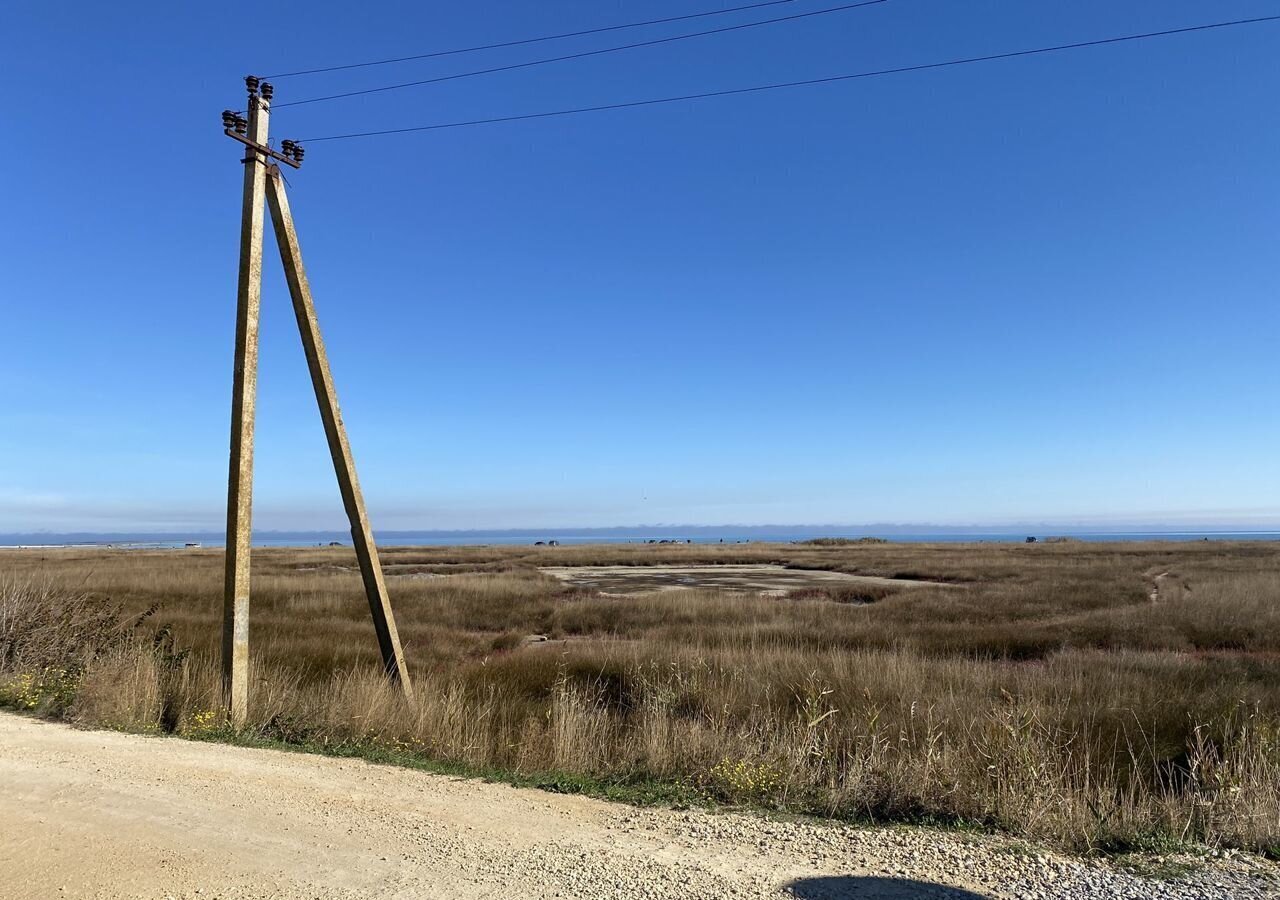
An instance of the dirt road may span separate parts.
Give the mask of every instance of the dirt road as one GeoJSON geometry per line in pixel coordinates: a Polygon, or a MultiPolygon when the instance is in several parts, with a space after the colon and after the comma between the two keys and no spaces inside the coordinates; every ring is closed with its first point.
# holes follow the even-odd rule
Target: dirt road
{"type": "Polygon", "coordinates": [[[314,756],[78,729],[0,713],[0,896],[7,898],[626,898],[877,898],[927,900],[1042,897],[1214,898],[1270,896],[1264,863],[1222,863],[1185,882],[1158,884],[1086,864],[1022,852],[1006,841],[914,830],[868,829],[771,821],[752,816],[632,808],[605,802],[314,756]]]}

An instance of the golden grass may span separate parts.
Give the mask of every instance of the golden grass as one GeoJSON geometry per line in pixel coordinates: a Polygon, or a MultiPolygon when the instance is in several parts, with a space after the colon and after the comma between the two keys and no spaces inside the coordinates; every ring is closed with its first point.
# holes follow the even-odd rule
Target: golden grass
{"type": "MultiPolygon", "coordinates": [[[[1047,545],[629,546],[538,548],[390,548],[383,555],[417,694],[409,703],[387,689],[380,676],[372,629],[350,549],[263,550],[254,555],[252,732],[296,743],[382,748],[486,769],[679,783],[716,800],[846,817],[974,822],[1081,848],[1121,849],[1185,840],[1276,852],[1280,839],[1280,551],[1274,544],[1070,544],[1047,545]],[[960,587],[878,592],[863,604],[837,602],[819,590],[777,598],[702,590],[604,598],[540,574],[537,565],[629,565],[755,562],[952,582],[960,587]],[[1153,603],[1153,578],[1166,571],[1174,576],[1153,603]],[[553,638],[541,645],[521,641],[533,633],[553,638]]],[[[48,698],[47,708],[90,723],[202,735],[215,728],[222,556],[214,551],[123,552],[59,550],[0,553],[0,649],[19,641],[64,651],[0,664],[10,679],[55,662],[74,671],[76,691],[48,698]],[[126,642],[72,640],[64,626],[68,596],[129,622],[159,604],[126,642]]]]}

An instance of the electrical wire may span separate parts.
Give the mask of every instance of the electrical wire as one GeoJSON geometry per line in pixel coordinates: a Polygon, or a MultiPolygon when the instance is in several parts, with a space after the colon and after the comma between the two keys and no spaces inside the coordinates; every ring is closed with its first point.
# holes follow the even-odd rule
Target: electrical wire
{"type": "Polygon", "coordinates": [[[301,139],[298,143],[310,143],[457,128],[622,109],[823,84],[930,70],[1101,46],[1238,26],[1253,25],[1280,21],[1279,15],[1222,22],[1024,50],[887,69],[830,76],[812,79],[609,104],[551,111],[383,130],[351,133],[301,139]]]}
{"type": "Polygon", "coordinates": [[[454,49],[355,63],[308,69],[262,76],[265,79],[276,79],[368,67],[496,49],[602,33],[726,14],[792,3],[796,0],[770,0],[760,3],[657,19],[602,27],[578,31],[454,49]]]}
{"type": "Polygon", "coordinates": [[[541,59],[436,77],[274,104],[274,109],[303,105],[377,93],[465,78],[532,67],[546,64],[580,59],[605,54],[746,29],[846,11],[886,3],[890,0],[863,0],[859,2],[802,13],[692,33],[688,33],[617,46],[581,52],[557,57],[541,59]]]}

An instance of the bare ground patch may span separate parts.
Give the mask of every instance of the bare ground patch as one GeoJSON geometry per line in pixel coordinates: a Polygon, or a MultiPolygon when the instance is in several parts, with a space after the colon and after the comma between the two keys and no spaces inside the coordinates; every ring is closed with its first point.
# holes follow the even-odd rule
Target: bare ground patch
{"type": "Polygon", "coordinates": [[[836,586],[870,586],[909,589],[915,587],[949,587],[939,582],[849,574],[835,571],[798,569],[772,564],[743,564],[739,565],[704,565],[572,566],[542,567],[538,570],[576,587],[593,588],[606,595],[623,595],[675,590],[714,589],[779,596],[803,589],[836,586]]]}

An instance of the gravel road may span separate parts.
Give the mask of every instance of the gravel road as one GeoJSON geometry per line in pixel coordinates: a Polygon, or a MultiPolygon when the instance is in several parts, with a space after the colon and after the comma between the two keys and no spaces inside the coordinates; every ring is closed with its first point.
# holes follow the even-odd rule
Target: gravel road
{"type": "Polygon", "coordinates": [[[774,898],[920,900],[981,900],[985,898],[1160,898],[1164,900],[1277,897],[1276,867],[1248,858],[1218,859],[1186,880],[1153,882],[1094,864],[1026,852],[1008,840],[935,832],[774,821],[750,815],[647,809],[330,758],[72,728],[0,713],[0,896],[7,898],[618,898],[774,898]]]}

